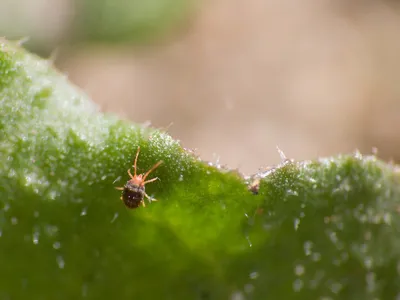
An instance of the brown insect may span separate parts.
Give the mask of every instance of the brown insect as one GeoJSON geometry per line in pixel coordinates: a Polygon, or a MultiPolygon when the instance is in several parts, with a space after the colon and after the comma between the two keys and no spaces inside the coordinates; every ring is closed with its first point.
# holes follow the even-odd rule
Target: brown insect
{"type": "Polygon", "coordinates": [[[146,181],[147,176],[163,162],[160,161],[154,165],[151,169],[144,174],[137,175],[137,161],[140,150],[140,146],[139,145],[136,155],[133,167],[134,169],[134,174],[133,176],[128,168],[128,173],[131,178],[125,185],[124,187],[117,187],[118,190],[122,190],[122,194],[121,199],[128,208],[132,209],[137,208],[141,205],[145,207],[144,199],[145,195],[149,200],[153,201],[157,201],[157,200],[147,195],[145,191],[145,184],[158,180],[157,177],[146,181]]]}

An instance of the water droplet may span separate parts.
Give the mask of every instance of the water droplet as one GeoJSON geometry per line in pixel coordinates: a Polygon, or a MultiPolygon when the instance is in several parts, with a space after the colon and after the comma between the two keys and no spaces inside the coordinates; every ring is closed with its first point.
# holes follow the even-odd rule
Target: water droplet
{"type": "Polygon", "coordinates": [[[58,227],[53,225],[46,225],[45,230],[47,235],[51,237],[55,236],[58,232],[58,227]]]}
{"type": "Polygon", "coordinates": [[[388,224],[386,225],[391,225],[392,221],[392,215],[389,213],[384,213],[383,218],[384,223],[388,224]]]}
{"type": "Polygon", "coordinates": [[[364,264],[367,269],[371,269],[373,265],[373,258],[369,256],[367,256],[366,258],[365,256],[364,263],[364,264]]]}
{"type": "Polygon", "coordinates": [[[295,274],[296,276],[300,276],[304,275],[305,271],[305,267],[303,265],[299,264],[300,265],[296,265],[295,268],[295,274]]]}
{"type": "Polygon", "coordinates": [[[39,235],[40,235],[39,231],[35,231],[32,236],[32,240],[33,244],[37,245],[39,242],[39,235]]]}
{"type": "Polygon", "coordinates": [[[3,209],[4,212],[7,212],[10,208],[9,204],[7,203],[5,203],[3,209]]]}
{"type": "Polygon", "coordinates": [[[245,298],[242,292],[240,291],[237,291],[233,292],[231,296],[231,300],[244,300],[245,298]]]}
{"type": "Polygon", "coordinates": [[[103,181],[108,177],[105,175],[101,177],[102,182],[103,181]]]}
{"type": "Polygon", "coordinates": [[[296,218],[295,217],[294,224],[294,229],[297,231],[300,224],[300,219],[296,218]]]}
{"type": "Polygon", "coordinates": [[[298,196],[298,192],[290,189],[289,188],[286,192],[286,195],[291,196],[298,196]]]}
{"type": "Polygon", "coordinates": [[[331,284],[330,287],[331,291],[335,294],[337,294],[342,290],[343,286],[342,284],[338,282],[335,282],[331,284]]]}
{"type": "Polygon", "coordinates": [[[81,212],[80,215],[83,216],[87,215],[87,207],[84,207],[81,212]]]}
{"type": "Polygon", "coordinates": [[[182,174],[180,175],[178,180],[181,181],[183,181],[184,178],[182,174]]]}
{"type": "Polygon", "coordinates": [[[306,241],[303,246],[306,257],[307,256],[311,255],[312,253],[313,242],[309,241],[306,241]]]}
{"type": "Polygon", "coordinates": [[[61,248],[61,243],[57,241],[53,243],[53,248],[57,250],[61,248]]]}
{"type": "Polygon", "coordinates": [[[11,220],[12,225],[17,225],[18,223],[18,219],[16,217],[12,217],[11,220]]]}
{"type": "Polygon", "coordinates": [[[299,279],[296,279],[293,283],[293,290],[296,292],[298,292],[303,288],[304,284],[303,280],[299,279]]]}
{"type": "Polygon", "coordinates": [[[259,275],[259,273],[255,271],[253,273],[252,271],[249,275],[249,278],[255,280],[253,279],[257,279],[259,275]]]}
{"type": "Polygon", "coordinates": [[[330,231],[328,232],[329,238],[332,242],[332,243],[337,244],[339,240],[337,236],[335,231],[330,231]]]}
{"type": "Polygon", "coordinates": [[[321,258],[321,254],[317,252],[313,252],[311,256],[311,260],[315,262],[320,261],[321,258]]]}
{"type": "Polygon", "coordinates": [[[65,263],[63,257],[60,255],[58,255],[56,259],[58,265],[60,269],[64,269],[65,263]]]}
{"type": "Polygon", "coordinates": [[[11,178],[12,178],[16,177],[16,173],[17,174],[15,170],[14,169],[10,169],[9,174],[8,172],[8,177],[11,178]]]}
{"type": "Polygon", "coordinates": [[[53,190],[50,190],[48,193],[48,198],[51,200],[55,200],[57,196],[57,191],[53,190]]]}

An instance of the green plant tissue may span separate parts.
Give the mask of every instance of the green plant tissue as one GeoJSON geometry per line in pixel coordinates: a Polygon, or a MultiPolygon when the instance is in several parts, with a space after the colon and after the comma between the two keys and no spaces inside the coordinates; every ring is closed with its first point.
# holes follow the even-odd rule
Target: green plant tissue
{"type": "Polygon", "coordinates": [[[249,183],[239,173],[203,161],[164,132],[134,124],[100,113],[94,104],[46,61],[32,55],[10,42],[0,41],[0,299],[308,299],[400,299],[400,195],[398,167],[358,153],[305,162],[285,161],[268,171],[255,176],[259,181],[253,194],[248,187],[249,183]],[[153,202],[145,201],[146,207],[129,210],[120,199],[122,193],[114,188],[124,186],[129,177],[128,173],[139,145],[138,173],[145,172],[161,159],[164,163],[150,175],[161,179],[146,185],[146,192],[159,201],[153,202]]]}

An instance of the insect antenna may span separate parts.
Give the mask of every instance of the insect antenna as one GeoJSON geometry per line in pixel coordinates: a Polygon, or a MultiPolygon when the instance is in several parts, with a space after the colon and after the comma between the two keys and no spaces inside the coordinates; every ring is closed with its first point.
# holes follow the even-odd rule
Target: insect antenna
{"type": "Polygon", "coordinates": [[[134,175],[136,178],[137,172],[137,162],[140,150],[140,146],[138,146],[138,147],[134,163],[133,167],[134,169],[134,175]]]}

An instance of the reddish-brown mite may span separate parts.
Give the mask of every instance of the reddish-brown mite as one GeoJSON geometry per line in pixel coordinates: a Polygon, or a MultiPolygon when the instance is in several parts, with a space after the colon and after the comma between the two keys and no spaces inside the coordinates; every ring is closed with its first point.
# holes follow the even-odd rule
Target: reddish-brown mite
{"type": "Polygon", "coordinates": [[[141,205],[145,208],[144,197],[146,197],[152,201],[157,201],[157,200],[147,195],[145,191],[145,184],[152,182],[158,179],[157,177],[146,181],[147,176],[163,162],[161,161],[157,162],[150,170],[143,174],[137,175],[137,161],[140,150],[140,146],[139,145],[136,155],[133,167],[134,169],[134,175],[131,174],[130,169],[128,169],[128,173],[131,178],[125,185],[124,187],[119,187],[115,188],[122,191],[121,200],[124,202],[125,206],[131,209],[137,208],[141,205]]]}

